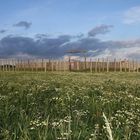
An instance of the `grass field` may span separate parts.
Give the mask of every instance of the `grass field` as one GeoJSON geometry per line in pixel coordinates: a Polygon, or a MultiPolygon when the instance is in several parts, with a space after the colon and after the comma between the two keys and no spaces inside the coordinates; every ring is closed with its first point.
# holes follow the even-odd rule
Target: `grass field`
{"type": "Polygon", "coordinates": [[[36,73],[8,72],[0,73],[0,140],[108,140],[140,140],[140,73],[98,73],[94,74],[86,73],[63,73],[59,72],[55,73],[36,73]]]}

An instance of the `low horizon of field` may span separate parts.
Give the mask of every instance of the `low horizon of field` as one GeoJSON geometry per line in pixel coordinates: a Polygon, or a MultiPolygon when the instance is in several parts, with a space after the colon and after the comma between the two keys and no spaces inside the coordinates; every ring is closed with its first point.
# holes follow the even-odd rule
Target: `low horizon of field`
{"type": "MultiPolygon", "coordinates": [[[[138,72],[91,72],[78,72],[60,71],[49,71],[45,72],[39,71],[35,72],[31,71],[1,71],[0,74],[0,78],[9,80],[20,79],[22,78],[22,80],[37,80],[39,78],[46,80],[46,78],[51,76],[52,77],[58,76],[60,79],[60,77],[63,78],[65,76],[75,76],[75,78],[82,78],[82,80],[86,80],[86,79],[90,80],[96,80],[96,82],[102,82],[107,80],[124,81],[130,82],[134,81],[136,82],[140,82],[140,73],[138,72]],[[83,78],[87,78],[85,79],[83,78]]],[[[73,77],[68,77],[71,78],[73,77]]]]}
{"type": "Polygon", "coordinates": [[[0,72],[0,139],[7,140],[72,140],[119,140],[123,139],[132,140],[138,140],[140,136],[140,72],[134,72],[129,73],[121,72],[90,73],[82,72],[13,72],[0,72]]]}

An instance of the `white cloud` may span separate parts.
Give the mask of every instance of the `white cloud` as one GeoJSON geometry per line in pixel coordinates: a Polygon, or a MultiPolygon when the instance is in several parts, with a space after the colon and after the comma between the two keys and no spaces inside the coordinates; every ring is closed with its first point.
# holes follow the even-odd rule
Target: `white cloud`
{"type": "Polygon", "coordinates": [[[123,23],[128,24],[135,24],[140,23],[140,6],[135,6],[137,7],[133,7],[124,12],[123,17],[123,23]]]}

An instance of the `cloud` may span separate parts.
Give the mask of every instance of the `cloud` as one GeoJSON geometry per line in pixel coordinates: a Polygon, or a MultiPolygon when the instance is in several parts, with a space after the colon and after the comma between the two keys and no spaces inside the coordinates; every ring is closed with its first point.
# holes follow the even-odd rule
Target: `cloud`
{"type": "Polygon", "coordinates": [[[137,7],[133,7],[124,12],[123,17],[123,23],[128,24],[135,24],[140,23],[140,6],[135,6],[137,7]]]}
{"type": "Polygon", "coordinates": [[[25,56],[36,57],[41,57],[45,58],[54,57],[61,57],[63,56],[65,52],[64,51],[60,46],[65,43],[70,41],[71,37],[72,36],[66,35],[62,35],[64,36],[58,36],[57,38],[53,38],[45,37],[44,36],[41,38],[36,39],[28,37],[14,36],[9,36],[5,37],[0,40],[0,57],[2,58],[13,57],[17,57],[21,56],[21,57],[25,56]]]}
{"type": "Polygon", "coordinates": [[[1,31],[0,29],[0,34],[2,34],[6,32],[8,30],[3,29],[1,31]]]}
{"type": "Polygon", "coordinates": [[[21,21],[17,23],[12,26],[18,27],[22,27],[26,29],[29,29],[31,27],[32,23],[30,22],[25,21],[21,21]]]}
{"type": "Polygon", "coordinates": [[[135,40],[121,41],[103,41],[94,36],[90,37],[91,36],[82,35],[82,38],[77,35],[72,36],[70,35],[62,35],[55,37],[49,36],[46,34],[38,34],[34,37],[30,37],[16,36],[11,35],[4,37],[0,40],[0,58],[26,58],[24,59],[31,58],[62,58],[69,55],[73,55],[76,58],[83,57],[81,56],[86,55],[87,57],[102,58],[111,58],[109,59],[118,58],[126,59],[124,58],[135,59],[139,59],[140,61],[140,39],[135,40]],[[82,51],[86,51],[86,54],[80,53],[75,53],[73,54],[67,53],[71,50],[82,51]]]}
{"type": "Polygon", "coordinates": [[[99,34],[105,34],[111,31],[109,30],[114,27],[112,26],[114,25],[107,25],[104,24],[97,26],[90,31],[89,30],[88,35],[92,37],[93,35],[93,37],[99,34]]]}

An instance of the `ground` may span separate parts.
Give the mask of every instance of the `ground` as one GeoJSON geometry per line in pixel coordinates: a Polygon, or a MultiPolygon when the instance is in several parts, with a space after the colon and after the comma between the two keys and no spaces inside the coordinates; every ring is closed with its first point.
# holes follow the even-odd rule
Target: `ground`
{"type": "Polygon", "coordinates": [[[138,140],[140,136],[140,73],[91,73],[77,73],[71,72],[66,73],[62,72],[43,72],[39,73],[35,72],[0,72],[0,139],[7,140],[66,140],[105,140],[109,139],[120,140],[124,139],[129,140],[138,140]]]}

